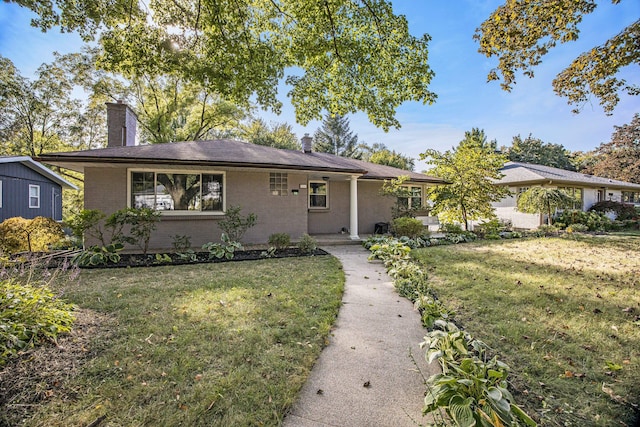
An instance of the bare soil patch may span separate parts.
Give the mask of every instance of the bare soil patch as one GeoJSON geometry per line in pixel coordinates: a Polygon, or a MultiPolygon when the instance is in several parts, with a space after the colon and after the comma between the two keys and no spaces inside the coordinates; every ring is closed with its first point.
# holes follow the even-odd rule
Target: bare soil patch
{"type": "Polygon", "coordinates": [[[33,414],[37,412],[40,406],[53,397],[63,400],[73,400],[78,392],[68,386],[69,380],[80,372],[80,367],[100,352],[100,346],[112,333],[117,322],[113,317],[86,309],[79,309],[74,312],[76,318],[72,332],[58,339],[57,345],[52,343],[36,347],[23,352],[0,370],[0,426],[16,426],[21,424],[33,414]]]}

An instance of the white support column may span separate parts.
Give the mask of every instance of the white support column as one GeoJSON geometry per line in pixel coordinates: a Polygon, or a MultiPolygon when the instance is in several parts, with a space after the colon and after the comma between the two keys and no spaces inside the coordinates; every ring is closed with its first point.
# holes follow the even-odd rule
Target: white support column
{"type": "Polygon", "coordinates": [[[359,240],[358,231],[358,192],[357,190],[358,186],[357,184],[358,176],[353,175],[350,179],[350,240],[359,240]]]}

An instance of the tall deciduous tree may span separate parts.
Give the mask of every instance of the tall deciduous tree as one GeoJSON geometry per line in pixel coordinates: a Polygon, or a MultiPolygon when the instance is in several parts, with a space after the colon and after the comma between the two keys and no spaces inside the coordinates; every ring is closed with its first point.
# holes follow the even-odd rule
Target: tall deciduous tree
{"type": "Polygon", "coordinates": [[[547,224],[552,225],[552,215],[558,209],[566,209],[571,208],[576,204],[577,200],[562,190],[557,188],[534,186],[525,191],[519,195],[517,203],[517,209],[522,212],[534,214],[539,213],[547,215],[547,224]]]}
{"type": "Polygon", "coordinates": [[[436,186],[429,190],[429,195],[434,203],[433,213],[438,215],[448,222],[458,221],[468,229],[470,221],[475,220],[495,217],[491,203],[499,200],[509,193],[508,189],[502,186],[497,186],[493,183],[502,177],[500,170],[506,160],[505,156],[495,151],[495,141],[487,142],[484,131],[477,129],[465,133],[465,139],[454,149],[443,153],[430,149],[421,154],[421,159],[426,159],[427,163],[436,166],[429,170],[428,174],[442,178],[451,184],[436,186]]]}
{"type": "Polygon", "coordinates": [[[560,144],[546,143],[538,138],[534,138],[531,134],[523,140],[519,135],[514,137],[510,147],[503,147],[502,151],[506,154],[511,161],[530,163],[559,168],[574,171],[575,168],[571,160],[569,151],[565,147],[560,144]]]}
{"type": "Polygon", "coordinates": [[[293,131],[291,125],[284,123],[273,123],[269,126],[263,119],[253,119],[247,124],[241,125],[238,134],[240,138],[254,144],[284,149],[300,150],[301,145],[293,131]]]}
{"type": "Polygon", "coordinates": [[[414,159],[411,158],[393,150],[389,150],[383,143],[374,143],[373,145],[361,144],[360,147],[363,153],[362,160],[377,164],[385,165],[402,169],[413,171],[415,166],[414,159]]]}
{"type": "Polygon", "coordinates": [[[159,0],[146,3],[126,0],[98,1],[53,0],[48,2],[25,0],[10,0],[33,11],[39,16],[33,23],[44,31],[59,25],[63,31],[78,31],[87,41],[97,37],[103,50],[101,65],[108,70],[121,72],[128,76],[177,74],[186,81],[200,82],[210,92],[238,105],[246,105],[250,99],[256,99],[258,104],[279,111],[280,105],[277,96],[278,81],[284,77],[292,88],[289,93],[299,123],[306,124],[313,119],[321,119],[323,110],[342,115],[359,111],[366,112],[371,122],[384,129],[400,126],[394,115],[398,106],[405,101],[434,102],[436,96],[427,89],[434,74],[427,63],[429,35],[415,36],[410,35],[406,18],[393,13],[391,2],[383,0],[338,0],[314,2],[303,0],[159,0]]]}
{"type": "Polygon", "coordinates": [[[34,80],[30,80],[22,76],[10,60],[0,56],[0,139],[3,143],[2,154],[25,155],[36,156],[46,152],[58,151],[65,148],[65,140],[81,106],[79,102],[71,97],[73,86],[64,71],[54,64],[44,64],[39,67],[34,80]]]}
{"type": "MultiPolygon", "coordinates": [[[[584,16],[593,12],[597,5],[596,0],[553,0],[541,2],[536,0],[508,0],[491,14],[476,31],[474,38],[479,41],[479,52],[489,57],[496,56],[499,62],[497,68],[491,70],[487,80],[499,80],[502,75],[502,88],[509,91],[516,82],[516,73],[521,70],[525,76],[533,77],[535,67],[541,63],[544,55],[557,44],[577,40],[579,33],[578,27],[584,16]]],[[[605,112],[610,115],[620,99],[620,94],[639,95],[640,89],[635,82],[629,82],[617,75],[621,68],[640,64],[640,20],[636,20],[614,37],[582,54],[557,76],[553,82],[554,91],[559,95],[567,98],[568,103],[576,105],[576,113],[591,95],[598,99],[605,112]]],[[[613,4],[621,1],[613,0],[613,4]]]]}
{"type": "Polygon", "coordinates": [[[350,130],[349,121],[347,117],[336,115],[327,115],[323,121],[322,125],[314,134],[313,151],[324,152],[334,154],[338,156],[355,158],[360,159],[362,155],[358,141],[358,137],[350,130]]]}
{"type": "Polygon", "coordinates": [[[593,163],[585,168],[585,172],[608,178],[621,180],[640,184],[640,114],[636,113],[630,123],[620,126],[616,126],[611,138],[611,142],[603,143],[596,149],[594,154],[593,163]]]}

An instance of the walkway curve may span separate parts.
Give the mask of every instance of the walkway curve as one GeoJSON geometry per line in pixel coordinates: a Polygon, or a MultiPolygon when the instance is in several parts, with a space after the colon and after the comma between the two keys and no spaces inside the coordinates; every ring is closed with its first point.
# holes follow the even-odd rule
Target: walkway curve
{"type": "Polygon", "coordinates": [[[440,371],[437,364],[428,365],[418,344],[423,340],[426,331],[421,325],[419,313],[414,310],[411,302],[397,294],[381,262],[367,262],[368,252],[360,246],[342,245],[324,248],[342,262],[346,277],[345,290],[340,311],[328,345],[322,352],[290,413],[284,419],[283,427],[353,427],[368,426],[394,427],[426,425],[430,420],[422,416],[425,387],[424,379],[440,371]]]}

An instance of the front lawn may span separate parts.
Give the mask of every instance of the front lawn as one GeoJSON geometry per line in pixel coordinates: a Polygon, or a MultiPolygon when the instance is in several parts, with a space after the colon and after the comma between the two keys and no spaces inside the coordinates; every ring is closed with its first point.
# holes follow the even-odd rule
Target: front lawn
{"type": "Polygon", "coordinates": [[[598,425],[607,426],[631,424],[638,415],[640,400],[640,238],[632,236],[574,237],[503,241],[486,241],[463,245],[431,247],[414,251],[415,257],[429,268],[431,285],[445,304],[457,312],[456,321],[478,339],[488,344],[511,369],[510,377],[519,404],[543,425],[598,425]]]}
{"type": "MultiPolygon", "coordinates": [[[[86,426],[93,422],[103,425],[278,426],[286,411],[292,404],[325,343],[340,306],[345,277],[338,261],[331,256],[186,266],[81,271],[80,283],[65,287],[65,298],[82,308],[110,316],[112,320],[81,350],[96,356],[88,358],[75,374],[51,384],[42,378],[33,393],[42,392],[43,401],[28,404],[35,415],[25,425],[68,426],[86,426]]],[[[0,411],[8,415],[12,408],[8,404],[0,411]]],[[[11,402],[15,409],[21,406],[21,402],[11,402]]]]}

